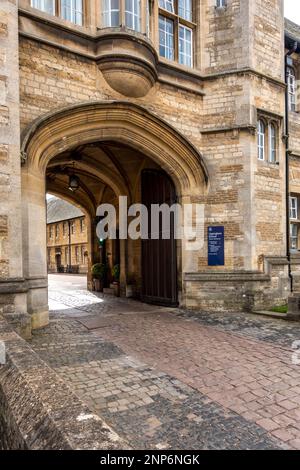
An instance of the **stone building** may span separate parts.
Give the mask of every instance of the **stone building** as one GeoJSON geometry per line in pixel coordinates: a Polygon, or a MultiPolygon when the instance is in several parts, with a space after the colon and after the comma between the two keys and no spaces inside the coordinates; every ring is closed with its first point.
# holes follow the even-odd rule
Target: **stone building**
{"type": "Polygon", "coordinates": [[[84,213],[77,207],[65,201],[58,198],[52,198],[47,201],[47,258],[48,272],[52,272],[82,273],[87,273],[88,265],[87,231],[84,213]]]}
{"type": "MultiPolygon", "coordinates": [[[[266,308],[284,302],[292,286],[297,289],[297,274],[300,265],[297,258],[298,214],[290,228],[288,203],[290,196],[297,199],[300,189],[300,121],[295,87],[299,70],[299,28],[287,22],[286,42],[282,0],[149,0],[138,0],[134,2],[98,0],[66,1],[55,0],[2,0],[0,7],[0,246],[1,310],[27,311],[31,316],[33,329],[48,323],[46,224],[45,192],[48,191],[81,207],[87,215],[88,248],[92,262],[97,261],[98,249],[95,231],[97,206],[102,202],[116,203],[119,195],[127,196],[129,204],[142,201],[146,204],[158,202],[200,203],[204,208],[204,245],[196,252],[190,252],[185,242],[176,239],[145,242],[120,239],[110,242],[109,251],[120,260],[120,283],[123,294],[128,282],[135,282],[140,298],[145,301],[203,309],[224,311],[266,308]],[[207,234],[210,227],[223,227],[225,240],[224,262],[209,263],[207,234]],[[285,53],[291,63],[288,77],[289,117],[286,121],[285,53]],[[73,193],[68,188],[71,175],[80,179],[79,189],[73,193]]],[[[293,208],[297,201],[291,198],[293,208]]]]}

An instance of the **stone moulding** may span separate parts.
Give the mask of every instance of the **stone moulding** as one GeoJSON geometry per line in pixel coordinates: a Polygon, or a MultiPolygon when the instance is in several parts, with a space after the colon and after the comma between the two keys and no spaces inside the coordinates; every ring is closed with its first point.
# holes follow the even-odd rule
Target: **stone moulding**
{"type": "Polygon", "coordinates": [[[99,141],[112,140],[128,145],[146,154],[155,161],[173,177],[179,195],[191,195],[196,188],[198,193],[207,191],[209,178],[205,162],[201,154],[192,143],[168,123],[143,107],[126,101],[98,101],[69,106],[44,115],[22,133],[22,150],[27,152],[28,158],[24,168],[44,175],[47,166],[51,159],[59,153],[81,144],[99,141]]]}
{"type": "Polygon", "coordinates": [[[100,417],[92,413],[67,386],[65,382],[49,367],[38,356],[23,339],[16,334],[1,315],[0,318],[0,340],[5,343],[6,353],[6,363],[0,367],[0,449],[5,450],[25,449],[42,450],[101,450],[130,449],[128,443],[119,437],[100,417]]]}
{"type": "Polygon", "coordinates": [[[31,288],[43,288],[48,286],[48,282],[47,278],[33,278],[29,279],[19,278],[8,279],[0,280],[0,294],[23,293],[27,292],[31,288]]]}
{"type": "Polygon", "coordinates": [[[269,275],[264,273],[256,272],[204,272],[202,273],[186,273],[184,277],[185,281],[204,282],[220,282],[218,281],[227,282],[239,282],[243,281],[250,282],[264,281],[267,282],[271,279],[269,275]]]}

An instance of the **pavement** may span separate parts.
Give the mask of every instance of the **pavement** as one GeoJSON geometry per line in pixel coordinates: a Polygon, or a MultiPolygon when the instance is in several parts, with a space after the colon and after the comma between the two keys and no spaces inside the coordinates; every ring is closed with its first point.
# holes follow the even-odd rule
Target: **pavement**
{"type": "Polygon", "coordinates": [[[49,275],[50,325],[34,333],[30,346],[66,381],[66,388],[70,388],[95,412],[132,446],[138,449],[300,449],[300,342],[300,324],[248,314],[223,314],[188,311],[151,306],[135,301],[87,292],[84,276],[60,275],[49,275]]]}

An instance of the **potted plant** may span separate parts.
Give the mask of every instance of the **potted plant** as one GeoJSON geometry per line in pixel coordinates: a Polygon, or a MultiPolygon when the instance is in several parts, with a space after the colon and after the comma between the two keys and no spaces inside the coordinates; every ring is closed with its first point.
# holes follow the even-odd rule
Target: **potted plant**
{"type": "Polygon", "coordinates": [[[120,294],[120,286],[119,282],[120,276],[120,265],[118,264],[114,265],[111,272],[112,273],[113,281],[114,294],[117,296],[121,295],[120,294]]]}
{"type": "Polygon", "coordinates": [[[133,274],[129,274],[127,277],[126,288],[126,297],[129,298],[133,297],[134,295],[134,293],[135,277],[133,274]]]}
{"type": "Polygon", "coordinates": [[[105,264],[101,263],[96,263],[91,268],[93,279],[94,290],[98,292],[103,292],[104,282],[107,270],[107,266],[105,264]]]}

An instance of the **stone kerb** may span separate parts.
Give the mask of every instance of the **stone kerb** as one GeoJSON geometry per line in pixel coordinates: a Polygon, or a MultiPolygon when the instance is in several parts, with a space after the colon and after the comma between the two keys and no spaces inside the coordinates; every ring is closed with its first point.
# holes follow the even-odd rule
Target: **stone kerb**
{"type": "Polygon", "coordinates": [[[13,331],[4,318],[0,316],[0,341],[4,342],[6,351],[6,360],[4,365],[0,365],[0,449],[47,449],[51,450],[86,449],[96,450],[129,449],[129,445],[124,441],[99,417],[91,412],[55,373],[52,369],[47,366],[21,337],[13,331]]]}

